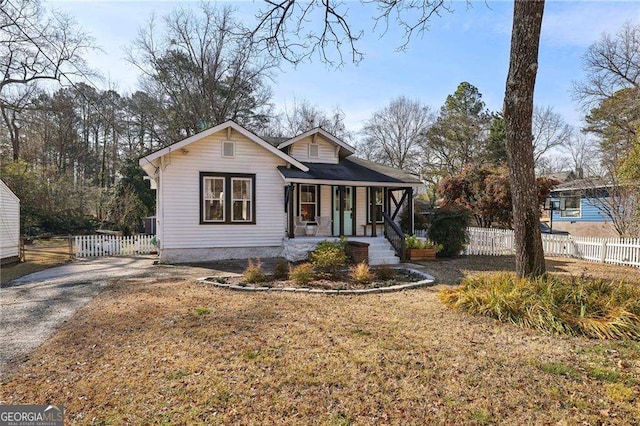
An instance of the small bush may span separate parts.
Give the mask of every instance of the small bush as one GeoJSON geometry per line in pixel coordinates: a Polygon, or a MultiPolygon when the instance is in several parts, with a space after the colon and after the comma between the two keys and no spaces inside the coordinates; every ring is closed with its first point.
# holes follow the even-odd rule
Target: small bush
{"type": "Polygon", "coordinates": [[[580,335],[599,339],[629,339],[636,340],[640,338],[640,287],[625,283],[614,284],[601,279],[589,278],[584,276],[565,279],[548,275],[535,279],[517,279],[512,273],[478,275],[464,279],[459,288],[442,290],[439,298],[450,307],[461,309],[474,314],[480,314],[552,334],[580,335]]]}
{"type": "Polygon", "coordinates": [[[428,233],[429,237],[434,243],[442,245],[443,249],[438,254],[438,256],[447,257],[457,256],[463,250],[464,246],[468,239],[466,230],[470,222],[470,216],[468,211],[464,208],[452,207],[447,206],[436,209],[431,216],[428,233]]]}
{"type": "Polygon", "coordinates": [[[280,280],[286,280],[288,277],[289,266],[287,262],[283,260],[281,260],[276,263],[274,274],[274,278],[280,280]]]}
{"type": "Polygon", "coordinates": [[[395,276],[395,270],[391,267],[387,265],[383,265],[375,270],[375,273],[378,280],[384,281],[388,281],[394,278],[395,276]]]}
{"type": "Polygon", "coordinates": [[[441,244],[437,244],[429,240],[423,240],[414,235],[405,234],[405,243],[407,249],[435,249],[436,253],[437,253],[443,250],[443,246],[441,244]]]}
{"type": "Polygon", "coordinates": [[[330,275],[335,276],[340,269],[344,268],[347,262],[347,258],[345,250],[346,240],[341,240],[336,242],[328,241],[324,241],[320,242],[314,251],[309,255],[309,260],[317,272],[330,275]]]}
{"type": "Polygon", "coordinates": [[[315,279],[315,272],[313,266],[308,263],[304,263],[292,268],[289,272],[289,278],[293,281],[298,285],[306,285],[315,279]]]}
{"type": "Polygon", "coordinates": [[[258,283],[265,282],[267,277],[262,268],[262,264],[259,260],[255,262],[251,259],[249,259],[247,268],[244,270],[243,274],[244,280],[248,283],[258,283]]]}
{"type": "Polygon", "coordinates": [[[368,264],[364,262],[362,262],[356,265],[355,265],[350,268],[350,275],[351,279],[357,283],[361,284],[365,284],[370,283],[373,279],[373,275],[368,264]]]}
{"type": "Polygon", "coordinates": [[[211,312],[209,308],[205,307],[198,307],[195,309],[195,313],[200,316],[209,314],[211,312]]]}

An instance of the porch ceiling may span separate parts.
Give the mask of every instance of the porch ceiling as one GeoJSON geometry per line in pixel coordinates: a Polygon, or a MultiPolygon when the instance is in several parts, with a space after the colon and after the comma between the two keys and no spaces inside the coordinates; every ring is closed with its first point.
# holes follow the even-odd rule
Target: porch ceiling
{"type": "Polygon", "coordinates": [[[301,170],[282,166],[277,168],[286,182],[352,185],[356,186],[405,187],[423,185],[417,177],[401,170],[379,165],[368,161],[354,158],[355,159],[343,159],[337,164],[311,163],[302,163],[310,169],[306,172],[301,170]]]}

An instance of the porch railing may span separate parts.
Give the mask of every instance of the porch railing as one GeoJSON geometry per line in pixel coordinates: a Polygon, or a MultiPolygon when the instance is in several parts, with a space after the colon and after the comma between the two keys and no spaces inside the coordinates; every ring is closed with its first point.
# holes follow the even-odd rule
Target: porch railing
{"type": "Polygon", "coordinates": [[[384,219],[384,234],[385,238],[389,241],[402,262],[406,261],[405,256],[405,238],[403,233],[398,224],[386,213],[382,211],[382,215],[384,219]]]}

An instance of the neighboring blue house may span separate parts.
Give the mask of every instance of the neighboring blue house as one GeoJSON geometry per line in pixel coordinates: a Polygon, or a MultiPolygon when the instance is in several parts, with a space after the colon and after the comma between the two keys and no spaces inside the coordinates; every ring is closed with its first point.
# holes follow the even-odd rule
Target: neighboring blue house
{"type": "Polygon", "coordinates": [[[617,233],[610,218],[603,211],[602,200],[608,197],[608,184],[602,180],[584,179],[579,179],[562,183],[552,190],[549,197],[554,206],[551,223],[554,230],[566,231],[575,236],[594,237],[618,237],[617,233]]]}

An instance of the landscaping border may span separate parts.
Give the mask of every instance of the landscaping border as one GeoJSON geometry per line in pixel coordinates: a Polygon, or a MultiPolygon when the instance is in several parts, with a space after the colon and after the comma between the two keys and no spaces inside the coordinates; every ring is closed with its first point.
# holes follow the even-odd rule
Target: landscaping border
{"type": "Polygon", "coordinates": [[[415,288],[433,285],[436,282],[434,277],[424,272],[415,269],[402,267],[395,267],[392,269],[403,269],[411,272],[423,277],[420,281],[404,284],[395,285],[386,287],[377,287],[365,289],[357,289],[329,290],[304,287],[297,288],[293,287],[275,288],[277,287],[263,287],[243,286],[232,284],[228,284],[217,282],[216,279],[238,277],[243,274],[232,274],[209,277],[198,278],[196,282],[210,285],[235,291],[254,292],[265,292],[263,291],[320,294],[343,295],[357,295],[395,292],[415,288]]]}

